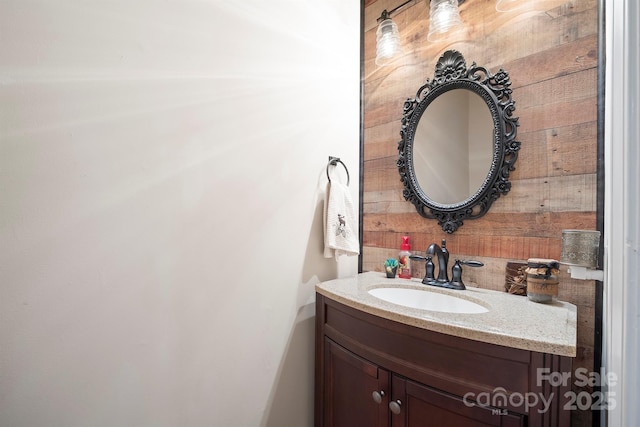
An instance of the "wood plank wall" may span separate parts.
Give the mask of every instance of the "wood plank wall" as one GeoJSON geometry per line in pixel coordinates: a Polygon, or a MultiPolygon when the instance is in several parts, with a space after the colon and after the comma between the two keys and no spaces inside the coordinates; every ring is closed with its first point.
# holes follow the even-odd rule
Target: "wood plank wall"
{"type": "MultiPolygon", "coordinates": [[[[426,39],[428,28],[428,1],[420,0],[410,3],[392,16],[400,30],[404,54],[398,61],[383,68],[374,65],[376,20],[384,9],[391,10],[403,0],[364,0],[364,118],[363,217],[363,271],[381,271],[384,259],[397,256],[402,235],[410,235],[413,250],[424,251],[429,244],[445,238],[453,258],[477,259],[486,263],[484,268],[466,268],[463,275],[466,283],[476,286],[504,290],[506,262],[538,258],[560,259],[562,229],[596,229],[597,93],[597,0],[522,0],[523,6],[518,12],[496,13],[494,0],[466,0],[460,8],[465,30],[447,42],[429,43],[426,39]],[[456,49],[464,55],[469,66],[473,61],[495,73],[501,67],[510,74],[519,123],[518,136],[521,148],[515,171],[511,173],[512,191],[494,203],[488,214],[477,220],[468,220],[453,235],[445,235],[435,220],[426,220],[417,214],[413,205],[404,200],[396,163],[403,101],[414,97],[418,88],[433,76],[435,63],[441,54],[447,49],[456,49]]],[[[560,299],[578,305],[578,354],[573,366],[593,370],[595,299],[595,282],[572,280],[562,268],[560,299]]],[[[591,425],[591,411],[574,411],[572,421],[575,426],[591,425]]],[[[413,273],[419,278],[425,273],[421,265],[413,273]]]]}

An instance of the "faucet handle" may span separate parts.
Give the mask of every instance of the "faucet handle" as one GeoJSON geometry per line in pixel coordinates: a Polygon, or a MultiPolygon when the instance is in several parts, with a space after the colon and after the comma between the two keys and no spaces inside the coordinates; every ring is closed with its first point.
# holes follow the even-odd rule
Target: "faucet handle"
{"type": "Polygon", "coordinates": [[[435,281],[434,272],[434,265],[432,261],[432,257],[430,256],[410,255],[409,259],[415,260],[426,261],[426,265],[425,267],[426,273],[424,278],[422,282],[424,284],[431,284],[435,281]]]}
{"type": "Polygon", "coordinates": [[[473,260],[464,260],[466,261],[460,260],[456,260],[456,262],[458,262],[461,264],[466,265],[472,267],[481,267],[485,265],[482,262],[473,260]]]}
{"type": "Polygon", "coordinates": [[[452,278],[449,283],[450,287],[454,289],[458,289],[462,290],[466,288],[462,280],[462,269],[461,264],[466,265],[472,267],[480,267],[485,265],[481,262],[472,260],[466,261],[456,259],[456,260],[452,269],[452,278]]]}

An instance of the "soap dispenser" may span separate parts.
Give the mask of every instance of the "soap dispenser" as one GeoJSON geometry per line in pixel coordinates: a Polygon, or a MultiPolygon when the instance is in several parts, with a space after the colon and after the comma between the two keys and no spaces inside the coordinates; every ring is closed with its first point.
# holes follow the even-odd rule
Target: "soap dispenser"
{"type": "Polygon", "coordinates": [[[410,251],[411,247],[409,241],[409,236],[402,236],[402,243],[400,247],[399,258],[398,277],[408,279],[412,278],[411,273],[410,259],[411,253],[410,251]]]}

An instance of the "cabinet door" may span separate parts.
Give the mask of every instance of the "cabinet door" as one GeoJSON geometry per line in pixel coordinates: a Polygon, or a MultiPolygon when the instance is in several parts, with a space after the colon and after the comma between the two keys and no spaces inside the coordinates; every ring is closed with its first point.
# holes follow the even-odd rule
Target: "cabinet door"
{"type": "Polygon", "coordinates": [[[329,339],[325,337],[324,397],[323,420],[323,427],[387,427],[389,420],[388,399],[389,373],[375,365],[357,356],[329,339]]]}
{"type": "Polygon", "coordinates": [[[503,410],[478,406],[469,401],[465,401],[462,397],[452,395],[394,375],[392,381],[393,392],[390,400],[396,403],[391,418],[391,427],[440,427],[444,426],[467,427],[493,426],[500,427],[524,427],[527,419],[522,415],[509,413],[503,410]]]}

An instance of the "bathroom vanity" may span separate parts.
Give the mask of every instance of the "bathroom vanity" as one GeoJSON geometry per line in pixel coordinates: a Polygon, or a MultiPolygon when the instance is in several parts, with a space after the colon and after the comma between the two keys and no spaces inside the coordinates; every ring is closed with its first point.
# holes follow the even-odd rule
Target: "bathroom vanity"
{"type": "Polygon", "coordinates": [[[370,272],[347,279],[337,279],[316,285],[315,427],[390,426],[394,427],[455,426],[568,426],[570,421],[570,400],[572,359],[576,351],[576,307],[567,303],[537,304],[524,297],[472,287],[462,291],[426,287],[417,280],[387,279],[382,273],[370,272]],[[405,298],[393,288],[422,293],[405,298]],[[439,301],[438,306],[428,305],[433,298],[439,301]],[[387,293],[380,293],[379,289],[390,289],[387,293]]]}

